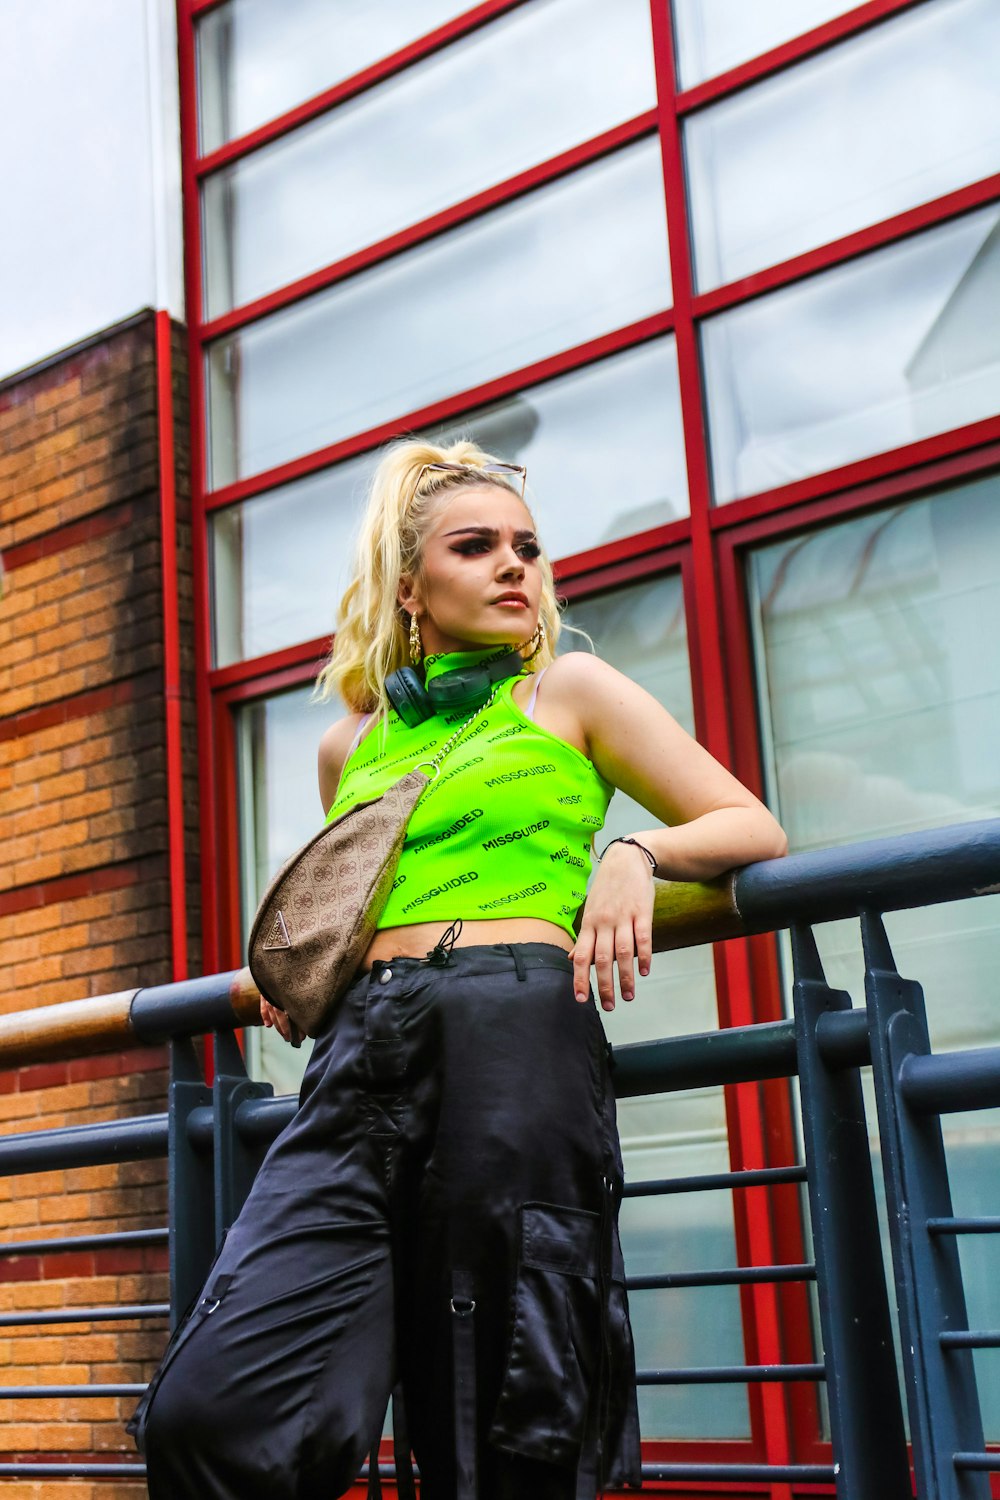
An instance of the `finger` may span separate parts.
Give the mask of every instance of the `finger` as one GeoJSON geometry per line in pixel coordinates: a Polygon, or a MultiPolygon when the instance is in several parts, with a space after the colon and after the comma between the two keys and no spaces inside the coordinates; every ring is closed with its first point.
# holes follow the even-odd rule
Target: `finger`
{"type": "Polygon", "coordinates": [[[591,928],[584,926],[572,951],[572,956],[574,975],[574,993],[577,1001],[585,1003],[589,994],[590,970],[593,959],[594,932],[591,928]]]}
{"type": "Polygon", "coordinates": [[[607,930],[599,934],[596,941],[594,965],[596,970],[598,991],[602,1007],[606,1011],[613,1011],[615,1004],[614,973],[614,940],[612,930],[607,930]]]}
{"type": "Polygon", "coordinates": [[[273,1026],[273,1015],[272,1010],[268,1002],[262,998],[260,1002],[260,1011],[262,1023],[265,1027],[269,1027],[273,1026]]]}
{"type": "Polygon", "coordinates": [[[634,960],[635,946],[632,926],[630,922],[628,925],[619,925],[615,933],[615,954],[618,970],[620,992],[623,1000],[628,1001],[634,999],[635,987],[634,960]]]}
{"type": "Polygon", "coordinates": [[[652,931],[651,920],[644,918],[635,920],[634,926],[636,951],[638,959],[640,975],[646,976],[650,973],[652,957],[652,931]]]}

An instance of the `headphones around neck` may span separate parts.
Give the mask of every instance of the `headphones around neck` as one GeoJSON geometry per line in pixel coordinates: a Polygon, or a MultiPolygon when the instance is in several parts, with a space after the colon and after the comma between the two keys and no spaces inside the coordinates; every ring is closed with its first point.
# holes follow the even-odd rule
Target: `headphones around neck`
{"type": "Polygon", "coordinates": [[[390,674],[385,681],[385,689],[391,703],[407,727],[415,727],[437,713],[470,709],[484,700],[495,683],[518,674],[524,669],[524,660],[518,650],[511,651],[488,662],[443,672],[426,686],[419,671],[412,667],[403,667],[390,674]]]}

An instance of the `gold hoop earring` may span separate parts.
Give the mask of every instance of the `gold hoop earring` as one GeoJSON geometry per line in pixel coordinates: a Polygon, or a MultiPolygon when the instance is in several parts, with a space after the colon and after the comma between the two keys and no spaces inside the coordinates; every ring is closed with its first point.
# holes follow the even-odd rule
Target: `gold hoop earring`
{"type": "Polygon", "coordinates": [[[410,616],[409,635],[409,649],[410,659],[413,666],[419,666],[423,659],[423,645],[417,616],[415,612],[410,616]]]}
{"type": "Polygon", "coordinates": [[[531,662],[540,651],[545,641],[545,627],[540,619],[533,634],[523,645],[531,648],[523,658],[525,662],[531,662]]]}

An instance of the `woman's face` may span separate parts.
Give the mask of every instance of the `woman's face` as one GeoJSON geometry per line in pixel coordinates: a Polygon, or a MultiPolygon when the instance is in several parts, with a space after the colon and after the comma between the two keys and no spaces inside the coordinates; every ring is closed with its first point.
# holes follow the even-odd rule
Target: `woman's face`
{"type": "Polygon", "coordinates": [[[407,613],[417,612],[425,654],[504,644],[518,644],[530,638],[537,626],[542,583],[538,562],[539,549],[530,512],[519,497],[499,485],[485,484],[460,488],[439,510],[425,537],[419,578],[402,580],[398,600],[407,613]]]}

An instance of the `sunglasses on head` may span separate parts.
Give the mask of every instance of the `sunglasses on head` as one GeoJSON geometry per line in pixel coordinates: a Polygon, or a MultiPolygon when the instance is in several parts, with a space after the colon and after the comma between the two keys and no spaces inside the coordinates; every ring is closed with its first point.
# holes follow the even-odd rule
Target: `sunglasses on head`
{"type": "Polygon", "coordinates": [[[441,462],[425,463],[419,471],[416,482],[415,491],[419,489],[420,483],[424,473],[429,470],[465,474],[472,476],[487,475],[497,475],[520,480],[520,498],[524,499],[526,479],[526,467],[522,465],[498,462],[491,462],[479,465],[441,462]]]}

